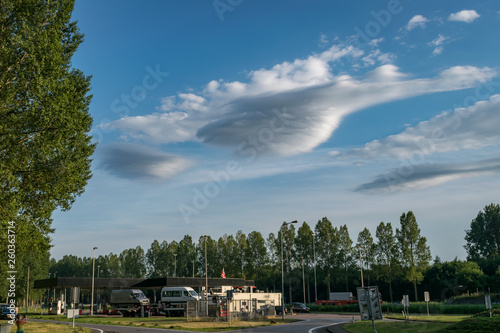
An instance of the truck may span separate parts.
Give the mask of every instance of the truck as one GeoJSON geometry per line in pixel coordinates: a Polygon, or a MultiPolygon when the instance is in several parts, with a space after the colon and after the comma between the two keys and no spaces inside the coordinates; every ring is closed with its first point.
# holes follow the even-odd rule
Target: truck
{"type": "Polygon", "coordinates": [[[165,313],[166,317],[184,316],[186,312],[186,306],[188,301],[196,301],[201,299],[197,292],[191,287],[163,287],[161,291],[161,300],[160,307],[159,311],[165,313]]]}
{"type": "Polygon", "coordinates": [[[144,294],[141,290],[137,289],[123,289],[119,290],[112,290],[109,304],[114,307],[114,312],[118,313],[125,317],[131,317],[138,316],[142,315],[145,311],[149,311],[149,307],[150,303],[148,298],[144,294]]]}
{"type": "MultiPolygon", "coordinates": [[[[314,303],[317,305],[332,305],[339,306],[353,304],[358,304],[358,300],[353,296],[352,292],[330,292],[329,299],[330,300],[318,300],[314,303]]],[[[382,305],[382,298],[380,293],[379,292],[380,302],[382,305]]]]}

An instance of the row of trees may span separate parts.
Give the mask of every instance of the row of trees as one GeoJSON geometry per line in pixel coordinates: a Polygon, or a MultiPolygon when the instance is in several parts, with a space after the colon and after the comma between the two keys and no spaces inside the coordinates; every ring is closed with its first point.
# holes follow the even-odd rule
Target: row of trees
{"type": "MultiPolygon", "coordinates": [[[[314,229],[305,221],[297,229],[294,223],[283,223],[276,233],[270,233],[266,238],[257,230],[245,235],[241,230],[234,235],[224,235],[216,239],[209,236],[202,236],[195,242],[188,234],[180,241],[154,241],[146,251],[140,247],[127,249],[119,254],[100,255],[96,259],[97,275],[104,277],[152,278],[170,276],[205,276],[205,252],[207,257],[209,277],[220,277],[223,268],[227,277],[239,277],[255,280],[260,289],[281,291],[281,261],[282,249],[288,301],[303,299],[302,271],[304,274],[306,289],[306,302],[316,299],[314,276],[315,268],[318,299],[326,299],[331,291],[353,291],[361,284],[360,264],[362,263],[365,285],[380,285],[386,300],[399,300],[403,294],[413,294],[418,301],[418,285],[431,292],[433,299],[439,300],[469,291],[500,289],[499,281],[500,273],[500,256],[491,251],[488,256],[468,250],[469,261],[454,260],[450,262],[443,262],[437,257],[431,262],[432,257],[426,238],[422,235],[414,214],[410,211],[400,216],[399,226],[395,230],[391,223],[380,222],[373,235],[367,227],[358,234],[356,242],[351,239],[347,225],[335,226],[325,217],[316,222],[314,229]]],[[[92,258],[68,255],[57,261],[51,259],[51,274],[59,276],[91,276],[92,258]]],[[[471,230],[478,230],[477,224],[481,223],[484,229],[493,228],[484,221],[494,221],[499,216],[498,205],[488,205],[471,223],[471,230]]],[[[472,232],[468,229],[466,249],[482,248],[479,242],[490,241],[491,237],[472,238],[472,232]]]]}
{"type": "MultiPolygon", "coordinates": [[[[391,223],[380,222],[376,230],[376,242],[367,228],[360,232],[356,245],[350,237],[347,225],[336,227],[325,217],[317,222],[313,230],[305,221],[297,230],[293,223],[284,223],[276,233],[270,233],[266,239],[258,230],[245,235],[241,230],[234,235],[225,235],[217,239],[207,236],[201,236],[196,244],[188,234],[182,240],[169,242],[155,240],[146,252],[140,246],[125,250],[120,254],[101,255],[95,259],[99,277],[127,277],[132,278],[147,277],[151,278],[169,276],[204,276],[205,252],[207,256],[209,277],[219,277],[224,268],[227,277],[241,277],[255,280],[261,288],[276,290],[281,288],[281,247],[283,243],[283,258],[289,294],[293,298],[295,286],[301,278],[302,264],[307,275],[308,294],[311,294],[312,277],[311,273],[316,267],[319,298],[326,298],[331,290],[352,290],[360,284],[359,261],[362,261],[368,284],[377,279],[387,283],[391,300],[393,296],[392,283],[395,278],[413,283],[415,295],[417,295],[417,285],[423,280],[425,271],[429,266],[431,254],[425,237],[421,236],[414,214],[410,212],[401,214],[400,227],[394,230],[391,223]]],[[[79,258],[68,254],[58,261],[51,260],[51,272],[60,276],[89,276],[92,258],[79,258]]]]}

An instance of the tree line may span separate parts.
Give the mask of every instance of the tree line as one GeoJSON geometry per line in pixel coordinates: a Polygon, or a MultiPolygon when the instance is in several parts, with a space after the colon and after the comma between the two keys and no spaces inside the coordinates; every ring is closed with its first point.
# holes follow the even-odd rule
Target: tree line
{"type": "MultiPolygon", "coordinates": [[[[440,300],[469,291],[499,290],[500,264],[498,233],[492,236],[493,230],[500,225],[499,205],[486,206],[471,223],[471,229],[466,231],[468,261],[455,260],[443,263],[437,256],[432,260],[430,248],[418,225],[415,215],[411,211],[401,214],[399,224],[395,229],[391,223],[380,222],[373,234],[367,227],[359,233],[355,243],[350,237],[347,225],[334,226],[327,217],[318,220],[313,229],[307,222],[297,223],[283,223],[276,233],[270,233],[266,238],[258,231],[253,231],[248,234],[239,231],[234,235],[225,234],[217,239],[207,235],[201,236],[195,242],[189,234],[179,241],[154,240],[149,249],[145,250],[139,246],[125,250],[119,254],[100,255],[96,259],[96,276],[138,278],[205,276],[205,252],[209,277],[220,277],[223,268],[227,277],[253,279],[261,290],[281,291],[281,260],[282,252],[285,281],[285,296],[287,301],[304,301],[302,276],[304,276],[306,288],[306,302],[314,302],[316,295],[314,275],[316,269],[317,299],[328,299],[329,291],[352,291],[355,295],[356,287],[361,286],[360,265],[363,269],[364,285],[378,285],[386,301],[399,301],[403,294],[410,294],[414,300],[422,299],[424,289],[430,292],[433,300],[440,300]],[[483,246],[484,241],[492,246],[483,246]]],[[[50,272],[59,276],[91,276],[92,258],[67,255],[59,260],[51,259],[50,272]]]]}

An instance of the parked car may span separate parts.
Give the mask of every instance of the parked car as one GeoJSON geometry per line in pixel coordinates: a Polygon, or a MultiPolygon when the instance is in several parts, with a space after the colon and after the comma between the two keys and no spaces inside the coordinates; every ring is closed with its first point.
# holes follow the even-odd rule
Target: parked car
{"type": "Polygon", "coordinates": [[[308,313],[310,312],[310,308],[308,307],[303,303],[296,302],[292,302],[289,306],[290,310],[294,312],[299,312],[308,313]]]}
{"type": "MultiPolygon", "coordinates": [[[[276,315],[282,315],[282,312],[283,308],[280,304],[279,306],[275,306],[275,309],[276,315]]],[[[285,314],[287,314],[287,308],[285,307],[284,306],[285,314]]]]}
{"type": "Polygon", "coordinates": [[[11,317],[8,316],[10,315],[17,315],[16,313],[12,313],[11,311],[11,307],[10,309],[9,304],[3,303],[1,304],[0,305],[1,311],[0,315],[0,319],[14,319],[11,317]]]}

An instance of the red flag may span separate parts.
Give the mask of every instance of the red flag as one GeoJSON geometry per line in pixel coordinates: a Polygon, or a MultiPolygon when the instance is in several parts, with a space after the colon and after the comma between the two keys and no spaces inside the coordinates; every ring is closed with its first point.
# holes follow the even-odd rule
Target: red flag
{"type": "Polygon", "coordinates": [[[226,278],[225,272],[223,267],[223,269],[221,275],[222,278],[226,278]]]}

